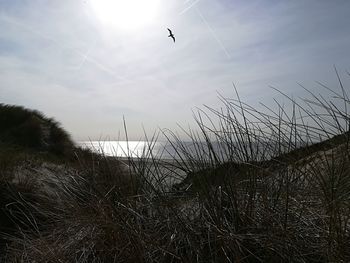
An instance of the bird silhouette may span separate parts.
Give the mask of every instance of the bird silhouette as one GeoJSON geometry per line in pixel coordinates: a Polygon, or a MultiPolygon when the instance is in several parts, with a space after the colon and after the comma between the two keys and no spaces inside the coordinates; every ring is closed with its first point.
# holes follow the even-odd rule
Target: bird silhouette
{"type": "Polygon", "coordinates": [[[175,37],[171,30],[168,28],[167,28],[169,32],[169,36],[167,37],[171,37],[173,40],[175,44],[175,37]]]}

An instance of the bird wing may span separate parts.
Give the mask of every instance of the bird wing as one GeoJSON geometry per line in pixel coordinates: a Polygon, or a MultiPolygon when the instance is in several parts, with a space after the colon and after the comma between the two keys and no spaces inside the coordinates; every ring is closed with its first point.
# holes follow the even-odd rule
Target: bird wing
{"type": "Polygon", "coordinates": [[[175,43],[175,38],[172,34],[171,37],[175,43]]]}
{"type": "Polygon", "coordinates": [[[167,28],[170,34],[172,35],[172,31],[168,28],[167,28]]]}

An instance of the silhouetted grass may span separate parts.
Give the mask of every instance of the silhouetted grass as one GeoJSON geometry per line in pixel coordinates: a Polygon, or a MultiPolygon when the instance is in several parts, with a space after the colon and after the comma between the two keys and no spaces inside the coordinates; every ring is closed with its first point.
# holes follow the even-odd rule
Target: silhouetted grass
{"type": "Polygon", "coordinates": [[[71,161],[64,174],[51,179],[54,191],[42,191],[46,188],[37,182],[29,181],[22,186],[6,184],[4,188],[11,200],[5,202],[7,219],[12,219],[17,230],[5,235],[8,247],[2,258],[9,262],[237,262],[350,262],[350,216],[349,101],[347,92],[336,71],[340,86],[340,92],[325,87],[330,93],[329,100],[311,93],[308,99],[295,100],[284,94],[289,106],[276,101],[274,108],[263,105],[260,111],[241,101],[237,92],[236,99],[220,97],[222,108],[218,109],[206,107],[195,114],[198,129],[182,130],[189,136],[186,143],[172,131],[162,131],[175,151],[174,160],[160,160],[151,153],[158,134],[148,138],[148,147],[139,158],[129,158],[127,167],[120,160],[76,149],[76,159],[71,161]]]}

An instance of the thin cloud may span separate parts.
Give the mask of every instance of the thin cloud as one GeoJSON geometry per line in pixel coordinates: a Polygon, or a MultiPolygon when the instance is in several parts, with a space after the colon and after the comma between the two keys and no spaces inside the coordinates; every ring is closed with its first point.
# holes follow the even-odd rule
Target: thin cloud
{"type": "Polygon", "coordinates": [[[336,2],[312,0],[308,1],[277,2],[208,0],[176,1],[161,2],[159,21],[146,29],[136,33],[120,32],[100,25],[87,6],[66,0],[55,0],[46,5],[39,1],[29,1],[20,5],[11,0],[0,4],[2,29],[0,33],[0,94],[2,101],[39,109],[58,119],[77,139],[92,138],[118,131],[120,117],[125,115],[131,129],[130,136],[136,138],[142,135],[141,122],[147,126],[176,128],[176,123],[192,123],[191,108],[205,104],[215,107],[218,103],[216,92],[229,96],[233,95],[231,82],[235,82],[242,98],[254,103],[271,99],[274,93],[268,88],[270,84],[298,96],[304,95],[295,82],[310,84],[317,80],[331,84],[336,82],[332,67],[335,63],[340,70],[349,70],[348,49],[350,42],[349,16],[350,2],[341,0],[336,2]],[[177,38],[176,44],[168,42],[166,26],[171,26],[177,38]]]}
{"type": "MultiPolygon", "coordinates": [[[[197,4],[201,1],[199,0],[194,0],[191,4],[190,2],[190,6],[189,4],[184,10],[179,13],[180,16],[184,14],[197,4]]],[[[185,5],[187,3],[186,1],[185,5]]]]}

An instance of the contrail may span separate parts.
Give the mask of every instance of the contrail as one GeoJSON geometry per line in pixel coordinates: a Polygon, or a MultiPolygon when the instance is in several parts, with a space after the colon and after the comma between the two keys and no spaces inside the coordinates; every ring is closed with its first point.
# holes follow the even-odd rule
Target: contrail
{"type": "Polygon", "coordinates": [[[14,20],[9,17],[5,16],[1,13],[0,19],[8,23],[12,24],[40,37],[44,39],[46,39],[52,42],[62,49],[69,49],[71,50],[83,58],[83,64],[85,62],[84,61],[88,61],[99,68],[101,70],[121,80],[126,81],[130,81],[126,78],[118,75],[111,69],[105,66],[101,63],[94,59],[88,55],[88,52],[84,53],[69,45],[63,44],[55,39],[36,30],[31,27],[30,27],[23,23],[14,20]]]}
{"type": "MultiPolygon", "coordinates": [[[[199,2],[201,0],[195,0],[194,2],[187,7],[182,11],[178,14],[180,15],[183,15],[185,13],[199,2]]],[[[187,0],[186,4],[188,2],[187,0]]]]}
{"type": "Polygon", "coordinates": [[[197,7],[195,7],[195,11],[196,10],[198,14],[201,18],[208,28],[212,35],[220,46],[221,48],[229,59],[231,58],[231,56],[222,42],[217,36],[215,32],[211,27],[205,18],[197,7]]]}
{"type": "Polygon", "coordinates": [[[86,52],[82,59],[81,63],[75,68],[74,69],[79,71],[88,59],[89,55],[95,47],[97,42],[96,40],[95,43],[92,45],[91,46],[86,52]]]}

